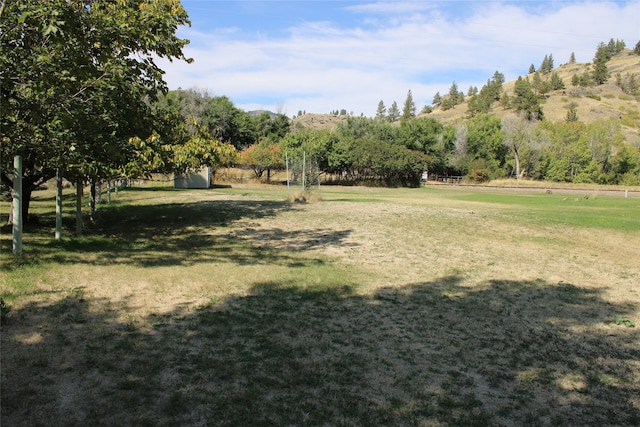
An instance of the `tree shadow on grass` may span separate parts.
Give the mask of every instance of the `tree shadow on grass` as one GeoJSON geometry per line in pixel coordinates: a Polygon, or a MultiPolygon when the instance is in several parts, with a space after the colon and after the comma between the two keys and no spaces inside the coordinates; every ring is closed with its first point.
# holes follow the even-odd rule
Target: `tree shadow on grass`
{"type": "Polygon", "coordinates": [[[62,264],[86,264],[97,265],[130,264],[142,267],[171,266],[187,266],[200,263],[229,262],[244,265],[269,263],[286,265],[299,264],[300,260],[281,250],[288,249],[308,250],[331,245],[344,245],[351,231],[323,229],[291,231],[273,230],[250,233],[246,227],[235,226],[239,221],[251,225],[253,221],[276,216],[280,213],[297,208],[286,201],[221,200],[184,203],[160,203],[152,205],[122,205],[116,204],[101,209],[98,222],[87,230],[84,236],[54,240],[49,236],[43,238],[42,233],[47,232],[46,225],[55,222],[55,218],[43,218],[40,234],[26,243],[25,253],[32,258],[62,264]]]}
{"type": "Polygon", "coordinates": [[[615,315],[637,312],[636,302],[615,304],[602,299],[601,292],[563,283],[494,280],[475,288],[463,287],[459,276],[450,276],[427,282],[380,289],[373,295],[360,295],[351,283],[327,283],[301,286],[285,282],[255,283],[248,295],[231,297],[197,308],[177,305],[173,311],[136,318],[127,314],[126,301],[116,308],[113,302],[85,299],[81,292],[51,303],[35,303],[13,312],[3,332],[2,425],[330,425],[638,425],[640,421],[638,366],[640,362],[640,337],[637,329],[614,324],[615,315]]]}

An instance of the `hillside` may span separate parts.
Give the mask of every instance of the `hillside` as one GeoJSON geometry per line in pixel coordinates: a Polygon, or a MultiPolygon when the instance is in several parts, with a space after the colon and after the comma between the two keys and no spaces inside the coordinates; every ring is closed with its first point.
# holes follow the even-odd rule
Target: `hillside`
{"type": "MultiPolygon", "coordinates": [[[[549,92],[542,102],[545,119],[556,122],[565,120],[569,103],[576,102],[578,119],[588,124],[598,119],[607,118],[619,119],[628,144],[640,145],[640,96],[628,96],[616,84],[616,76],[619,72],[622,76],[635,73],[636,79],[640,81],[640,57],[629,50],[625,50],[612,58],[607,64],[610,75],[609,80],[603,85],[583,88],[571,86],[571,81],[574,74],[581,75],[591,68],[591,63],[563,64],[553,69],[564,81],[565,89],[549,92]]],[[[318,129],[325,128],[333,129],[348,117],[328,114],[306,114],[293,119],[294,127],[318,129]]],[[[470,97],[466,97],[465,102],[446,112],[437,107],[428,116],[447,124],[467,117],[467,102],[470,97]]],[[[497,102],[490,113],[501,117],[513,111],[503,109],[497,102]]],[[[503,90],[512,96],[516,80],[503,83],[503,90]]],[[[529,80],[534,77],[530,73],[529,80]]]]}

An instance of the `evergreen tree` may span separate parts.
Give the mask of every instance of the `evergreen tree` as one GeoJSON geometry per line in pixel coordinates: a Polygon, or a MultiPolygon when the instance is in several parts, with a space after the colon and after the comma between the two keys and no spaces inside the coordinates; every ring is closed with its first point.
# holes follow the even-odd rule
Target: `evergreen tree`
{"type": "Polygon", "coordinates": [[[500,104],[505,110],[509,109],[511,105],[510,102],[510,98],[507,92],[504,92],[500,100],[500,104]]]}
{"type": "Polygon", "coordinates": [[[514,89],[514,95],[511,102],[515,109],[519,112],[523,113],[528,120],[542,120],[543,116],[543,112],[539,103],[539,99],[533,91],[530,82],[526,79],[522,79],[522,77],[518,77],[514,89]]]}
{"type": "Polygon", "coordinates": [[[438,91],[436,93],[433,98],[432,103],[432,105],[437,106],[438,106],[441,104],[442,100],[442,98],[438,91]]]}
{"type": "Polygon", "coordinates": [[[380,100],[377,107],[375,118],[378,120],[382,120],[385,118],[387,110],[384,104],[383,100],[380,100]]]}
{"type": "Polygon", "coordinates": [[[577,103],[573,102],[571,102],[568,107],[567,115],[566,118],[566,122],[576,122],[578,121],[577,108],[577,103]]]}
{"type": "Polygon", "coordinates": [[[562,79],[557,72],[554,72],[551,77],[550,86],[551,86],[551,90],[556,90],[565,89],[565,85],[562,79]]]}
{"type": "Polygon", "coordinates": [[[471,85],[468,91],[467,96],[472,96],[478,93],[478,91],[477,87],[471,85]]]}
{"type": "Polygon", "coordinates": [[[394,101],[388,111],[388,117],[389,121],[394,122],[400,117],[400,112],[397,104],[396,101],[394,101]]]}
{"type": "Polygon", "coordinates": [[[458,87],[455,81],[454,81],[451,86],[449,90],[448,95],[454,106],[457,104],[458,96],[458,87]]]}
{"type": "Polygon", "coordinates": [[[528,73],[531,74],[535,73],[535,68],[534,64],[531,64],[529,68],[528,73]]]}
{"type": "Polygon", "coordinates": [[[549,68],[549,58],[546,54],[539,69],[539,72],[543,73],[547,73],[549,68]]]}
{"type": "Polygon", "coordinates": [[[638,55],[640,55],[640,41],[638,41],[635,46],[633,50],[634,53],[638,55]]]}
{"type": "Polygon", "coordinates": [[[544,74],[550,73],[554,66],[553,62],[553,58],[552,54],[548,54],[550,55],[545,55],[545,56],[540,67],[539,71],[544,74]]]}
{"type": "Polygon", "coordinates": [[[575,73],[572,77],[571,83],[573,87],[579,86],[580,82],[580,79],[578,75],[576,74],[575,73]]]}
{"type": "Polygon", "coordinates": [[[611,57],[609,48],[604,43],[600,43],[596,52],[593,62],[593,70],[592,75],[593,79],[597,85],[604,84],[608,79],[609,74],[608,71],[607,62],[611,57]]]}
{"type": "Polygon", "coordinates": [[[404,120],[408,120],[415,117],[416,109],[413,99],[411,90],[409,90],[405,101],[403,109],[402,118],[404,120]]]}
{"type": "Polygon", "coordinates": [[[539,72],[535,72],[532,79],[531,87],[537,95],[542,93],[541,89],[542,85],[542,81],[539,72]]]}
{"type": "Polygon", "coordinates": [[[421,113],[422,114],[429,114],[433,112],[433,108],[429,105],[426,105],[422,108],[421,113]]]}
{"type": "Polygon", "coordinates": [[[505,78],[503,74],[498,71],[495,71],[493,76],[490,82],[491,90],[491,94],[494,100],[499,101],[503,88],[503,83],[505,82],[505,78]]]}
{"type": "Polygon", "coordinates": [[[575,53],[573,52],[572,51],[570,57],[569,62],[570,64],[574,64],[576,62],[575,53]]]}

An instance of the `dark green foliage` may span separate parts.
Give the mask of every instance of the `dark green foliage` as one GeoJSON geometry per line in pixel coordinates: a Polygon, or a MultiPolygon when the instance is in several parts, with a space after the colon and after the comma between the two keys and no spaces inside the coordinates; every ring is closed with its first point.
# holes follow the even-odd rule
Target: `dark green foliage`
{"type": "Polygon", "coordinates": [[[575,87],[580,85],[580,78],[577,74],[573,74],[571,82],[572,86],[574,86],[575,87]]]}
{"type": "Polygon", "coordinates": [[[564,82],[557,72],[553,72],[550,81],[550,86],[551,90],[556,90],[565,89],[565,85],[564,82]]]}
{"type": "MultiPolygon", "coordinates": [[[[168,135],[159,134],[162,128],[146,100],[155,100],[157,94],[167,90],[161,71],[156,64],[156,57],[185,60],[182,49],[189,41],[176,38],[176,27],[190,23],[183,6],[159,2],[148,8],[139,7],[139,3],[98,1],[90,2],[57,0],[44,2],[11,0],[2,3],[3,15],[0,21],[0,65],[2,120],[0,125],[2,182],[10,188],[13,184],[10,178],[13,156],[21,155],[23,159],[23,214],[28,221],[28,210],[31,193],[36,187],[54,176],[58,167],[65,168],[64,177],[73,181],[81,178],[93,180],[124,173],[131,162],[143,164],[150,158],[141,156],[131,139],[147,139],[154,133],[167,144],[177,143],[168,135]]],[[[165,153],[155,153],[161,158],[165,153]]]]}
{"type": "Polygon", "coordinates": [[[455,81],[454,81],[451,86],[447,95],[442,99],[441,104],[441,108],[444,110],[448,110],[453,108],[464,101],[464,94],[458,90],[458,87],[455,81]]]}
{"type": "Polygon", "coordinates": [[[383,100],[380,100],[377,107],[375,118],[378,120],[383,120],[386,116],[387,109],[386,108],[384,104],[383,100]]]}
{"type": "Polygon", "coordinates": [[[411,90],[409,90],[404,104],[402,116],[402,120],[408,120],[415,117],[416,113],[416,108],[413,99],[411,90]]]}
{"type": "Polygon", "coordinates": [[[535,73],[536,71],[534,64],[531,64],[529,68],[528,73],[529,74],[535,73]]]}
{"type": "Polygon", "coordinates": [[[571,64],[574,64],[576,62],[575,53],[573,52],[572,51],[569,59],[569,63],[571,64]]]}
{"type": "Polygon", "coordinates": [[[493,103],[500,100],[502,95],[504,79],[504,75],[498,71],[496,71],[493,76],[481,89],[478,95],[473,95],[469,101],[467,113],[472,117],[478,114],[482,114],[487,113],[491,110],[493,103]]]}
{"type": "Polygon", "coordinates": [[[616,85],[625,93],[629,95],[635,95],[638,91],[639,87],[639,83],[637,79],[635,73],[627,74],[623,77],[621,73],[616,73],[616,85]]]}
{"type": "Polygon", "coordinates": [[[566,119],[567,122],[574,122],[578,121],[577,109],[577,105],[575,102],[571,102],[568,107],[568,109],[566,119]]]}
{"type": "Polygon", "coordinates": [[[436,93],[433,98],[432,103],[432,105],[437,106],[438,106],[441,104],[442,100],[442,98],[439,92],[436,92],[436,93]]]}
{"type": "Polygon", "coordinates": [[[553,69],[554,67],[554,63],[552,54],[548,54],[550,55],[545,55],[539,70],[541,73],[546,74],[550,73],[553,69]]]}
{"type": "Polygon", "coordinates": [[[515,84],[514,95],[511,100],[511,104],[516,111],[523,114],[528,120],[543,120],[543,112],[538,98],[532,89],[528,79],[523,79],[519,76],[515,84]]]}
{"type": "Polygon", "coordinates": [[[594,68],[592,73],[592,77],[597,86],[605,83],[608,79],[609,75],[607,64],[607,62],[611,59],[612,55],[611,51],[609,47],[603,43],[600,43],[596,52],[595,56],[593,60],[593,64],[594,68]]]}
{"type": "Polygon", "coordinates": [[[229,143],[238,149],[243,149],[265,138],[276,142],[290,131],[290,123],[288,118],[281,114],[273,115],[267,111],[252,115],[234,106],[230,99],[225,96],[210,96],[207,91],[202,92],[194,89],[170,91],[165,95],[160,97],[158,104],[181,116],[191,135],[199,129],[203,129],[212,137],[220,141],[229,143]]]}
{"type": "Polygon", "coordinates": [[[399,119],[400,115],[400,112],[397,105],[396,101],[394,101],[388,111],[388,117],[389,121],[394,122],[399,119]]]}
{"type": "Polygon", "coordinates": [[[638,55],[640,55],[640,41],[638,41],[635,46],[633,50],[634,53],[638,55]]]}
{"type": "Polygon", "coordinates": [[[626,43],[622,40],[618,39],[614,40],[612,37],[607,45],[611,57],[621,52],[625,49],[626,45],[626,43]]]}

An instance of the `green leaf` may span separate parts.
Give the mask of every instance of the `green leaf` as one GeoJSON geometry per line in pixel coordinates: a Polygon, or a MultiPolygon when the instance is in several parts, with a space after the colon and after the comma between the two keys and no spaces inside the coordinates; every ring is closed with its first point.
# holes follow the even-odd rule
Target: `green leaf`
{"type": "Polygon", "coordinates": [[[618,325],[624,325],[627,327],[635,327],[635,322],[634,322],[630,319],[629,318],[618,315],[615,320],[615,324],[618,325]]]}

